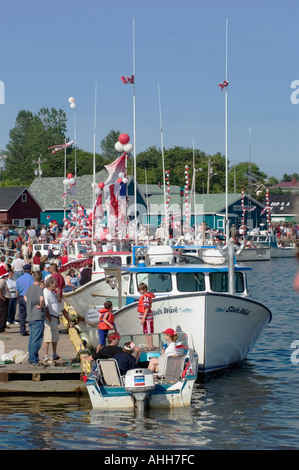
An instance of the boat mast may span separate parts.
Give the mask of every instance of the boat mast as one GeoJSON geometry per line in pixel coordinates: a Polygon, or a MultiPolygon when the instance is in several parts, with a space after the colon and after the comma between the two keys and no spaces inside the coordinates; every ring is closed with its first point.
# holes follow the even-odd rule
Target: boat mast
{"type": "Polygon", "coordinates": [[[134,145],[133,149],[134,163],[134,206],[135,228],[135,243],[137,246],[137,189],[137,183],[136,160],[136,110],[135,87],[135,81],[136,83],[135,76],[135,21],[133,17],[133,78],[134,76],[133,85],[133,133],[134,145]]]}
{"type": "MultiPolygon", "coordinates": [[[[94,211],[95,199],[96,199],[95,192],[96,167],[95,149],[96,147],[96,114],[97,94],[97,82],[95,82],[95,91],[94,112],[94,129],[93,150],[93,198],[93,202],[92,206],[94,211]]],[[[92,250],[93,248],[94,235],[95,225],[95,218],[93,213],[92,224],[92,250]]]]}
{"type": "MultiPolygon", "coordinates": [[[[227,141],[227,89],[228,87],[226,85],[225,90],[225,173],[226,177],[225,181],[226,191],[226,204],[225,221],[225,225],[226,243],[229,243],[229,232],[228,209],[228,157],[227,146],[228,148],[227,141]]],[[[228,49],[228,18],[226,18],[226,63],[225,68],[226,66],[225,75],[225,79],[228,83],[228,69],[227,65],[228,49]]]]}
{"type": "Polygon", "coordinates": [[[164,216],[165,224],[165,232],[164,230],[166,245],[168,242],[169,237],[168,222],[168,212],[166,206],[166,189],[165,174],[165,170],[164,149],[163,135],[162,120],[161,103],[160,96],[160,90],[159,81],[158,83],[158,87],[159,107],[160,120],[161,138],[161,142],[162,162],[163,182],[164,205],[164,212],[165,218],[164,216]]]}

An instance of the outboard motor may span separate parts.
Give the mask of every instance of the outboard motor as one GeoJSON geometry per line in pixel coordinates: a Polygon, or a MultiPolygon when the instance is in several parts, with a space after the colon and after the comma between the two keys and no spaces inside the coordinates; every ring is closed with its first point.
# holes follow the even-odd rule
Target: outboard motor
{"type": "Polygon", "coordinates": [[[153,374],[149,369],[139,368],[128,370],[125,376],[125,390],[133,396],[135,404],[139,413],[143,413],[146,407],[148,406],[150,398],[150,392],[155,389],[153,374]]]}

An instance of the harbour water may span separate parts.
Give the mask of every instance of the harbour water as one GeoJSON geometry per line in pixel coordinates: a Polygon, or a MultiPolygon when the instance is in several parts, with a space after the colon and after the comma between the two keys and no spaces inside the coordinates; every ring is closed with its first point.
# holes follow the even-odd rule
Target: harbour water
{"type": "Polygon", "coordinates": [[[298,265],[296,259],[274,259],[262,262],[248,263],[253,269],[249,274],[252,297],[263,302],[271,309],[273,316],[272,322],[267,326],[247,360],[239,367],[203,383],[196,383],[191,407],[172,411],[150,410],[141,418],[128,411],[109,412],[92,410],[88,397],[0,397],[0,450],[105,450],[110,452],[124,450],[134,452],[140,450],[160,451],[234,450],[290,450],[299,449],[299,357],[296,353],[299,342],[299,293],[294,292],[292,285],[298,265]]]}

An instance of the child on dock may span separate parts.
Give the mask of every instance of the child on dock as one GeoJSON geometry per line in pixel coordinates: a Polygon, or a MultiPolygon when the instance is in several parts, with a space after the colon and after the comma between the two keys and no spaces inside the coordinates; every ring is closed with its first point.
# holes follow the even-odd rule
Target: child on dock
{"type": "Polygon", "coordinates": [[[104,304],[104,308],[99,310],[100,314],[100,320],[98,325],[98,329],[99,343],[96,352],[97,352],[104,347],[107,335],[110,330],[114,330],[116,334],[117,333],[117,329],[114,320],[114,316],[112,312],[112,309],[113,305],[111,301],[106,301],[104,304]]]}
{"type": "Polygon", "coordinates": [[[152,335],[154,332],[154,315],[152,311],[152,300],[155,296],[154,294],[148,291],[148,286],[144,283],[140,283],[138,286],[138,290],[141,295],[139,299],[138,305],[139,319],[142,326],[143,324],[143,333],[146,334],[146,342],[148,351],[153,349],[152,335]]]}

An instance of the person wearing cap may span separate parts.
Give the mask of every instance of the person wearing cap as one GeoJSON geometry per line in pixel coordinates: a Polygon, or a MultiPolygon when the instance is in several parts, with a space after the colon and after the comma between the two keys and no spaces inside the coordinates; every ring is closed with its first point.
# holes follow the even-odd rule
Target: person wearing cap
{"type": "Polygon", "coordinates": [[[108,345],[103,347],[103,348],[89,356],[85,359],[92,361],[91,360],[103,359],[114,358],[115,355],[122,352],[122,348],[118,346],[119,342],[121,338],[117,333],[110,333],[107,337],[108,345]]]}
{"type": "Polygon", "coordinates": [[[6,280],[7,282],[8,276],[8,271],[3,267],[5,266],[0,266],[0,333],[4,333],[5,331],[7,319],[9,302],[10,298],[10,292],[6,280]]]}
{"type": "Polygon", "coordinates": [[[48,263],[46,262],[42,271],[43,282],[44,281],[45,281],[47,277],[49,277],[51,275],[50,270],[50,263],[48,263]]]}
{"type": "MultiPolygon", "coordinates": [[[[165,341],[169,342],[167,347],[162,349],[162,356],[166,357],[168,356],[181,355],[185,354],[183,348],[178,347],[179,345],[177,344],[178,336],[174,329],[169,328],[164,331],[163,330],[165,341]]],[[[155,357],[150,360],[148,367],[153,373],[157,373],[159,369],[159,359],[155,357]]]]}
{"type": "Polygon", "coordinates": [[[26,302],[24,298],[26,293],[30,287],[34,282],[34,280],[31,274],[31,265],[26,263],[23,267],[23,274],[17,279],[16,284],[16,291],[18,299],[19,307],[20,334],[23,336],[27,336],[30,334],[26,330],[26,318],[27,314],[26,309],[26,302]]]}

